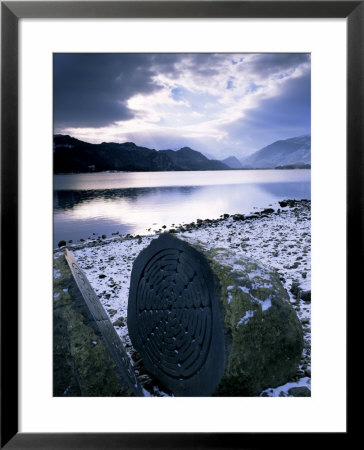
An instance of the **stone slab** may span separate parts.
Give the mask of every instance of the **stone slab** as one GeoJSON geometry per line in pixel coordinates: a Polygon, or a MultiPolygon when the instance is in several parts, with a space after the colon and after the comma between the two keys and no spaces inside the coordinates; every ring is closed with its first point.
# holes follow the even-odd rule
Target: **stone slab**
{"type": "Polygon", "coordinates": [[[256,396],[266,388],[279,386],[289,381],[296,372],[303,351],[303,338],[302,327],[276,271],[242,255],[236,255],[229,249],[204,244],[185,235],[183,240],[164,232],[137,256],[132,269],[128,308],[128,325],[130,338],[135,348],[140,354],[147,369],[177,396],[256,396]]]}
{"type": "Polygon", "coordinates": [[[126,385],[135,396],[143,396],[142,390],[137,380],[128,356],[122,343],[119,337],[107,315],[97,296],[85,275],[70,251],[66,249],[65,257],[75,280],[87,307],[97,326],[102,336],[104,345],[115,363],[116,369],[126,385]]]}
{"type": "Polygon", "coordinates": [[[127,320],[130,338],[134,346],[141,355],[147,369],[177,396],[211,396],[224,372],[226,360],[223,323],[220,308],[219,285],[204,256],[186,243],[164,233],[139,254],[133,265],[128,306],[128,316],[127,320]]]}

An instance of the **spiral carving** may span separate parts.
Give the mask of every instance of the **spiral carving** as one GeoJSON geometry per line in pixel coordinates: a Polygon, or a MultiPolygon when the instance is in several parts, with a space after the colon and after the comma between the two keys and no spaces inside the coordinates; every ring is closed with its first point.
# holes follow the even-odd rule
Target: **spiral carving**
{"type": "Polygon", "coordinates": [[[204,363],[209,349],[211,338],[211,308],[210,301],[206,286],[198,275],[192,261],[188,259],[183,251],[175,249],[166,249],[154,256],[145,267],[137,290],[137,302],[138,328],[145,352],[153,364],[157,365],[166,375],[179,379],[184,379],[190,377],[196,373],[204,363]]]}
{"type": "Polygon", "coordinates": [[[220,312],[219,293],[215,277],[208,262],[202,254],[187,243],[166,233],[161,235],[139,254],[133,265],[128,306],[128,324],[129,334],[134,347],[140,354],[147,369],[176,395],[196,396],[211,395],[224,370],[225,359],[223,326],[220,312]]]}

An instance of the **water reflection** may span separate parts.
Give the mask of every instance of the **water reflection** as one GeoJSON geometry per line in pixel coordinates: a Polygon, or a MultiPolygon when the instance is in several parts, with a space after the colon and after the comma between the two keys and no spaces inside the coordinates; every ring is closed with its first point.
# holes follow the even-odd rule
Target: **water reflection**
{"type": "Polygon", "coordinates": [[[158,172],[128,172],[106,173],[97,173],[57,175],[54,176],[54,190],[94,190],[153,187],[176,186],[198,186],[236,184],[266,183],[293,182],[304,182],[310,179],[310,170],[233,170],[231,171],[204,171],[158,172]]]}
{"type": "Polygon", "coordinates": [[[187,195],[196,190],[199,186],[183,186],[179,187],[140,188],[116,189],[92,190],[58,190],[53,192],[54,210],[68,210],[73,208],[79,204],[101,199],[105,201],[109,200],[113,200],[121,198],[125,198],[131,201],[136,200],[142,196],[147,196],[170,195],[187,195]]]}
{"type": "MultiPolygon", "coordinates": [[[[310,198],[310,184],[309,173],[302,177],[302,173],[307,171],[259,171],[267,174],[267,180],[276,177],[276,172],[285,172],[280,174],[281,181],[232,184],[168,186],[160,187],[145,187],[90,189],[86,190],[66,189],[54,191],[54,243],[62,239],[76,241],[81,238],[86,239],[94,233],[110,235],[116,232],[145,234],[159,228],[164,224],[168,227],[201,219],[218,217],[222,214],[248,213],[257,208],[262,208],[286,198],[310,198]]],[[[95,176],[96,180],[90,183],[92,177],[88,177],[88,185],[101,185],[97,174],[85,174],[95,176]]],[[[78,175],[71,175],[71,186],[76,185],[78,175]]],[[[177,175],[184,185],[191,172],[183,172],[186,176],[185,180],[181,180],[181,174],[177,175]]],[[[105,174],[118,176],[121,174],[105,174]]],[[[204,177],[204,183],[209,178],[204,177]]],[[[244,171],[244,173],[257,171],[244,171]]],[[[168,178],[167,184],[172,180],[168,178]]]]}
{"type": "Polygon", "coordinates": [[[259,189],[266,191],[270,195],[276,198],[281,200],[289,195],[289,198],[296,199],[310,199],[310,182],[289,182],[287,183],[263,183],[259,184],[259,189]]]}

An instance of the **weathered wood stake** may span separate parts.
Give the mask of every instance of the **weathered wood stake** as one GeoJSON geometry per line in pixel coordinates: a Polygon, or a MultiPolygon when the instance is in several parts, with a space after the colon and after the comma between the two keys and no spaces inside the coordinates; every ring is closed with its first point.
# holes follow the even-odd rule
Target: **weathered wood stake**
{"type": "Polygon", "coordinates": [[[143,396],[142,390],[136,378],[128,356],[122,343],[119,337],[105,311],[87,278],[77,263],[71,252],[66,249],[65,257],[79,289],[92,316],[103,338],[103,343],[113,359],[115,363],[116,369],[126,385],[135,396],[143,396]]]}

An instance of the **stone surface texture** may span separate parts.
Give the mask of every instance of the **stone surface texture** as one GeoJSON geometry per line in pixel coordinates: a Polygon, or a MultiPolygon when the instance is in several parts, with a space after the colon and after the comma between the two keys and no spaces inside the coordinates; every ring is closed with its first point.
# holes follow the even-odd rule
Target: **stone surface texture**
{"type": "Polygon", "coordinates": [[[185,396],[211,395],[224,372],[226,352],[224,348],[225,343],[218,284],[204,256],[192,247],[166,233],[152,242],[150,246],[141,252],[134,263],[131,278],[128,311],[128,326],[130,337],[135,348],[139,351],[148,370],[176,395],[185,396]]]}
{"type": "Polygon", "coordinates": [[[103,337],[92,315],[88,309],[62,252],[54,261],[53,310],[53,396],[84,396],[88,397],[129,396],[134,394],[126,384],[103,341],[103,337]]]}
{"type": "Polygon", "coordinates": [[[164,233],[139,254],[133,265],[128,308],[128,325],[130,337],[135,348],[139,351],[148,370],[177,396],[255,396],[268,386],[280,386],[296,373],[303,349],[303,338],[301,326],[277,273],[250,259],[241,257],[237,258],[225,248],[208,249],[200,242],[185,238],[184,242],[168,233],[164,233]]]}

